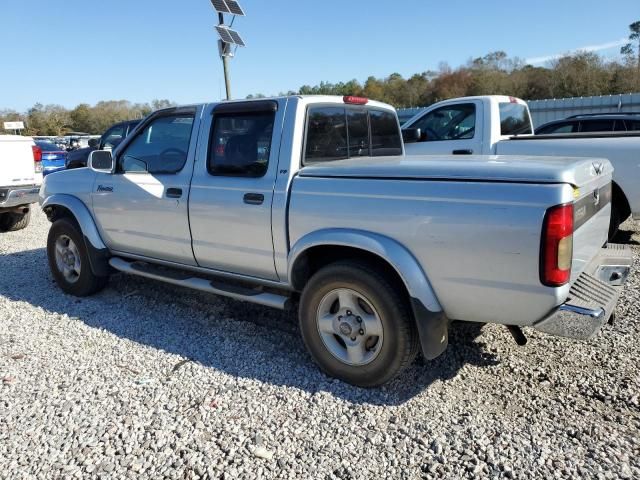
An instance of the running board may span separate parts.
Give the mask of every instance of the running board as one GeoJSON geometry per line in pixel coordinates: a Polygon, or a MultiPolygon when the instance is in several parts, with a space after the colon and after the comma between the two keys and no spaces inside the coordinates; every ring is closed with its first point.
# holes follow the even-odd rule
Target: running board
{"type": "Polygon", "coordinates": [[[139,261],[130,262],[118,257],[113,257],[108,261],[112,268],[122,272],[164,282],[175,285],[241,300],[279,309],[286,309],[289,297],[282,295],[265,292],[259,287],[253,288],[227,283],[223,280],[206,278],[194,276],[191,272],[166,268],[139,261]]]}

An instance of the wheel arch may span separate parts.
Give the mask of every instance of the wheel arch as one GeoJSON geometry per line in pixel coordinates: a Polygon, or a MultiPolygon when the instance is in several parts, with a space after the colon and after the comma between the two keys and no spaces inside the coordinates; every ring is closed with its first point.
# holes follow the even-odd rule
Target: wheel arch
{"type": "Polygon", "coordinates": [[[289,253],[288,280],[295,290],[301,291],[310,277],[320,268],[330,262],[347,258],[359,258],[371,261],[399,281],[410,302],[420,337],[423,354],[430,359],[436,357],[444,351],[448,342],[448,321],[425,273],[415,257],[403,246],[391,238],[369,232],[345,229],[326,229],[308,234],[298,240],[289,253]]]}
{"type": "Polygon", "coordinates": [[[67,218],[73,221],[80,231],[83,237],[90,261],[90,265],[93,272],[97,275],[104,276],[109,274],[111,270],[108,264],[109,252],[100,235],[94,220],[86,205],[81,200],[74,196],[66,194],[56,194],[46,198],[40,206],[52,223],[61,218],[67,218]]]}

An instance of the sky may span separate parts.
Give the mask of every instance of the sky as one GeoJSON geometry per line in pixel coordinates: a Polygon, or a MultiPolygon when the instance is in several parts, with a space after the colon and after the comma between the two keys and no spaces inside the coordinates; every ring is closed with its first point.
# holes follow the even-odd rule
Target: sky
{"type": "MultiPolygon", "coordinates": [[[[628,24],[640,19],[640,0],[616,0],[607,4],[591,0],[539,0],[528,2],[493,0],[384,0],[238,0],[248,16],[235,18],[234,26],[242,35],[248,47],[239,49],[229,65],[234,99],[257,93],[274,94],[325,81],[334,82],[356,79],[362,82],[369,76],[384,77],[396,72],[406,76],[434,69],[443,61],[455,68],[468,60],[499,49],[540,66],[562,54],[585,48],[615,59],[628,32],[628,24]]],[[[137,103],[166,98],[181,104],[219,100],[224,94],[223,71],[217,48],[216,15],[209,0],[63,0],[0,0],[0,36],[3,40],[0,61],[0,107],[24,111],[37,102],[74,108],[77,104],[124,99],[137,103]]]]}

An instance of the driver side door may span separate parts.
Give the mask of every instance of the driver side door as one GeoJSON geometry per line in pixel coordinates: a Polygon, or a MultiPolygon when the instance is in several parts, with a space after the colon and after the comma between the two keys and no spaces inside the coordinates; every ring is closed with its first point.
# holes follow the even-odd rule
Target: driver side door
{"type": "Polygon", "coordinates": [[[93,209],[101,236],[110,249],[118,253],[157,259],[188,265],[195,265],[191,244],[188,214],[188,196],[199,121],[198,108],[184,108],[160,112],[146,121],[117,151],[115,158],[116,168],[114,173],[97,173],[92,193],[93,209]]]}

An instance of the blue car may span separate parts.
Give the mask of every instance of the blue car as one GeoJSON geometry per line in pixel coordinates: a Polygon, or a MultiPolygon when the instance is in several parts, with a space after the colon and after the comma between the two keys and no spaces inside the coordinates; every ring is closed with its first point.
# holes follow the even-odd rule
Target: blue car
{"type": "Polygon", "coordinates": [[[65,164],[67,153],[55,144],[47,141],[36,141],[36,145],[42,150],[42,161],[43,175],[45,176],[51,173],[65,169],[65,164]]]}

